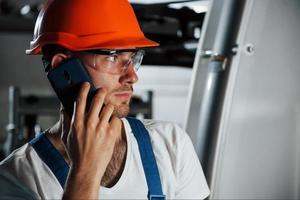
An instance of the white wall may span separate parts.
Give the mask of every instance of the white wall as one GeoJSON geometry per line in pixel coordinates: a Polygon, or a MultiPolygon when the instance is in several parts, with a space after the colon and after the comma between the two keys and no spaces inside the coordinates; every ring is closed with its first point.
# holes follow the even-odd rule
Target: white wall
{"type": "Polygon", "coordinates": [[[191,68],[174,67],[169,67],[148,66],[142,67],[139,71],[139,81],[135,87],[137,94],[140,94],[148,90],[153,90],[153,108],[154,106],[153,115],[153,119],[162,120],[172,121],[177,123],[181,126],[183,126],[184,120],[186,114],[187,104],[187,97],[191,78],[192,70],[191,68]]]}

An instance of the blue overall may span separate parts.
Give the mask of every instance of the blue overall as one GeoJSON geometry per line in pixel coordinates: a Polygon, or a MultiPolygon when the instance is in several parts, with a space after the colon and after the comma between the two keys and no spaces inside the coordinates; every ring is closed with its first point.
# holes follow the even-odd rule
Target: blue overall
{"type": "MultiPolygon", "coordinates": [[[[143,166],[148,188],[148,200],[161,200],[165,199],[165,195],[163,195],[160,177],[157,165],[155,158],[150,140],[150,137],[148,132],[142,123],[138,120],[134,118],[127,118],[138,144],[140,154],[143,166]]],[[[69,171],[69,166],[65,161],[61,154],[57,151],[44,134],[40,134],[40,135],[31,141],[30,143],[38,154],[41,159],[45,162],[54,174],[63,188],[69,171]]]]}

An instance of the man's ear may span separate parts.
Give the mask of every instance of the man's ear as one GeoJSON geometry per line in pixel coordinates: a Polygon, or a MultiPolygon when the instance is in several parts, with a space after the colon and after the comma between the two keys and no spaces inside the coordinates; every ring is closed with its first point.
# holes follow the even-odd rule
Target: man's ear
{"type": "Polygon", "coordinates": [[[70,58],[71,56],[66,54],[60,53],[58,53],[54,55],[51,62],[51,66],[54,68],[58,67],[62,62],[70,58]]]}

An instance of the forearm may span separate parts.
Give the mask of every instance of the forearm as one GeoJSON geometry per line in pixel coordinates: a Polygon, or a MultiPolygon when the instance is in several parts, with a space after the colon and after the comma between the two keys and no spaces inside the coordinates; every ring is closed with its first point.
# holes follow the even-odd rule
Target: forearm
{"type": "Polygon", "coordinates": [[[62,200],[85,199],[98,199],[99,197],[99,190],[101,179],[102,176],[90,171],[87,172],[78,170],[71,169],[66,184],[65,189],[62,200]]]}

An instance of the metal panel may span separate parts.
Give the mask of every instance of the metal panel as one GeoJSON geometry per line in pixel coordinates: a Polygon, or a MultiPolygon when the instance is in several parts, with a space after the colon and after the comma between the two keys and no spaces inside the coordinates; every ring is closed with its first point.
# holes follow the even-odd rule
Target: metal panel
{"type": "Polygon", "coordinates": [[[300,120],[300,92],[299,88],[300,82],[300,42],[299,38],[300,32],[300,0],[248,0],[243,17],[241,30],[239,34],[238,43],[240,47],[237,56],[233,59],[226,92],[219,132],[220,137],[217,144],[215,162],[211,187],[212,193],[210,198],[217,199],[299,199],[299,176],[300,168],[299,164],[300,120]]]}

